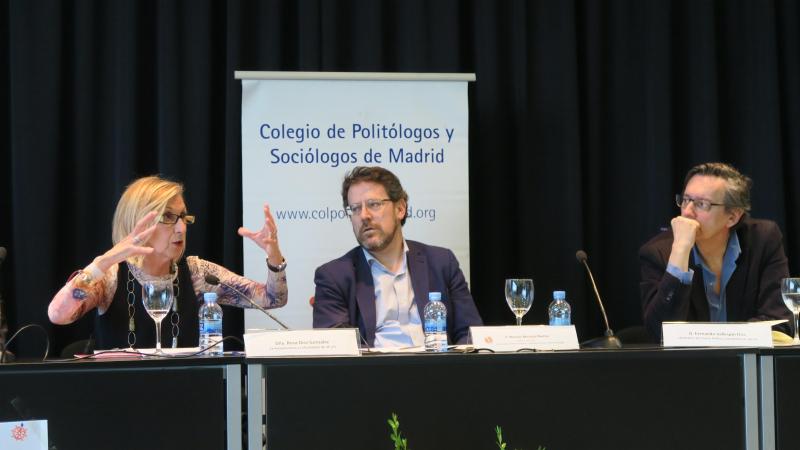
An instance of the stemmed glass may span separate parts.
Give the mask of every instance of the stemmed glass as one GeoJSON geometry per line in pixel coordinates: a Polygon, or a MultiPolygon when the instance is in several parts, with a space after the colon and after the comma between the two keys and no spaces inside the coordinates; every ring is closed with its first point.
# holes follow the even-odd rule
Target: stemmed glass
{"type": "Polygon", "coordinates": [[[792,311],[794,318],[794,334],[793,345],[797,345],[800,344],[800,336],[798,333],[798,317],[800,314],[800,278],[784,278],[781,282],[781,292],[784,302],[790,311],[792,311]]]}
{"type": "Polygon", "coordinates": [[[522,318],[531,308],[534,296],[534,289],[533,280],[529,279],[505,279],[505,296],[508,304],[515,316],[517,325],[522,325],[522,318]]]}
{"type": "Polygon", "coordinates": [[[156,328],[156,345],[155,354],[163,355],[161,344],[161,322],[171,309],[174,298],[173,291],[173,284],[171,280],[160,280],[146,282],[142,284],[142,301],[145,309],[155,322],[156,328]]]}

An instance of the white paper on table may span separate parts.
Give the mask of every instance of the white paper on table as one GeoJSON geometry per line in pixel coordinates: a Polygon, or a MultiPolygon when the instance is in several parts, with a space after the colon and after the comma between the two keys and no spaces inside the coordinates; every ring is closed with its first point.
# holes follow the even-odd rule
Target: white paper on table
{"type": "Polygon", "coordinates": [[[425,346],[410,346],[408,347],[370,347],[367,351],[370,353],[425,353],[426,351],[425,346]]]}
{"type": "MultiPolygon", "coordinates": [[[[200,347],[183,347],[173,348],[170,347],[166,348],[162,348],[163,354],[171,356],[185,356],[195,354],[200,351],[200,347]]],[[[135,350],[140,353],[148,355],[152,355],[156,352],[155,348],[140,348],[135,350]]]]}
{"type": "MultiPolygon", "coordinates": [[[[99,350],[95,350],[92,356],[94,358],[100,359],[107,358],[140,358],[146,356],[155,354],[155,348],[123,348],[121,349],[99,350]]],[[[167,356],[186,356],[195,354],[200,351],[200,347],[184,347],[170,348],[162,348],[163,354],[167,356]]],[[[75,355],[79,357],[84,355],[75,355]]]]}

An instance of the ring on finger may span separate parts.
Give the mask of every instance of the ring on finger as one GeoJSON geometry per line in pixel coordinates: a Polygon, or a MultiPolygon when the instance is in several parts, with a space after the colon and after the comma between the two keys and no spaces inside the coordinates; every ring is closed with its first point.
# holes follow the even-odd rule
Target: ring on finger
{"type": "Polygon", "coordinates": [[[132,240],[132,243],[137,246],[141,244],[141,238],[138,236],[134,236],[132,240]]]}

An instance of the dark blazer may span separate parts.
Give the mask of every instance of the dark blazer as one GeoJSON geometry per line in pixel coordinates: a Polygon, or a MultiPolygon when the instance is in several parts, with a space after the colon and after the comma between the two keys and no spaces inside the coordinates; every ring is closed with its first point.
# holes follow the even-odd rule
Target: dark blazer
{"type": "MultiPolygon", "coordinates": [[[[775,222],[744,217],[734,229],[738,236],[742,252],[736,261],[736,267],[726,287],[727,319],[731,321],[786,319],[792,320],[792,314],[783,303],[780,291],[781,278],[788,277],[788,262],[784,252],[781,233],[775,222]]],[[[695,265],[691,255],[689,267],[695,270],[691,285],[685,285],[666,271],[674,236],[670,230],[659,234],[641,247],[639,253],[641,276],[640,288],[644,323],[652,337],[660,339],[662,321],[708,321],[710,317],[704,286],[702,266],[695,265]]],[[[783,324],[781,331],[787,332],[790,327],[783,324]]]]}
{"type": "MultiPolygon", "coordinates": [[[[316,284],[313,317],[313,328],[358,327],[362,336],[370,346],[374,345],[376,326],[375,288],[370,268],[361,247],[356,247],[344,255],[317,268],[315,275],[316,284]]],[[[441,292],[443,301],[447,309],[447,321],[448,343],[469,343],[469,326],[483,324],[470,293],[465,279],[454,254],[450,250],[407,240],[409,250],[407,256],[407,267],[414,290],[414,302],[422,319],[429,292],[441,292]]]]}

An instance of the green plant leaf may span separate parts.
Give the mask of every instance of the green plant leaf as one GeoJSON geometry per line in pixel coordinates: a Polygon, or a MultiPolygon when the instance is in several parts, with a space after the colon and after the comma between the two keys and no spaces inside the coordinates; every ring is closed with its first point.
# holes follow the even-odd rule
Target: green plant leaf
{"type": "Polygon", "coordinates": [[[408,446],[407,439],[402,437],[402,435],[399,429],[400,425],[398,416],[393,412],[391,418],[387,422],[390,427],[391,431],[390,438],[394,444],[395,450],[408,450],[408,446]]]}
{"type": "Polygon", "coordinates": [[[502,434],[502,430],[500,426],[496,426],[495,428],[496,438],[496,443],[499,449],[501,450],[505,450],[506,448],[506,443],[503,442],[502,434]]]}

